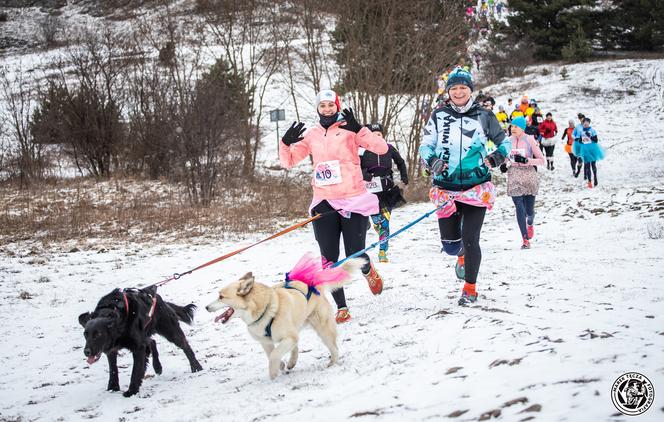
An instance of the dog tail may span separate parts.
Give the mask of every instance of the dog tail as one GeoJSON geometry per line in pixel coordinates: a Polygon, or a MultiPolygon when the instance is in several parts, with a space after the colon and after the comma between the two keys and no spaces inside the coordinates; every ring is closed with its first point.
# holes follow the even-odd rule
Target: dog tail
{"type": "Polygon", "coordinates": [[[167,304],[172,307],[176,313],[179,320],[189,325],[191,325],[193,322],[195,310],[197,309],[196,305],[192,304],[187,305],[183,307],[172,303],[167,304]]]}
{"type": "Polygon", "coordinates": [[[321,291],[322,290],[333,290],[338,288],[351,279],[351,274],[356,271],[366,264],[365,260],[361,258],[356,258],[348,260],[338,267],[331,267],[332,264],[328,262],[323,258],[315,258],[307,252],[298,262],[290,272],[285,275],[287,280],[299,281],[308,285],[310,289],[321,291]]]}

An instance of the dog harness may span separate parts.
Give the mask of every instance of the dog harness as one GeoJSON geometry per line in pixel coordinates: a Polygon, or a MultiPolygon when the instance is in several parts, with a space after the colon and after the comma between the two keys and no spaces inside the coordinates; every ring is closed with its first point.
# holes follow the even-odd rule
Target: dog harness
{"type": "Polygon", "coordinates": [[[310,300],[312,293],[316,295],[320,296],[320,292],[313,286],[311,286],[307,285],[308,289],[308,290],[306,294],[300,290],[288,283],[295,280],[290,280],[288,271],[285,275],[285,282],[283,288],[288,289],[292,289],[297,291],[304,295],[308,303],[309,299],[310,300]]]}
{"type": "MultiPolygon", "coordinates": [[[[148,319],[142,329],[146,329],[150,323],[154,314],[156,307],[157,299],[156,292],[154,295],[146,292],[152,299],[152,303],[150,309],[148,313],[148,319]]],[[[118,290],[122,293],[125,305],[127,317],[129,316],[129,306],[128,299],[126,293],[127,289],[122,288],[118,290]]],[[[140,293],[146,293],[142,291],[137,289],[128,289],[134,291],[140,293]]]]}
{"type": "MultiPolygon", "coordinates": [[[[297,291],[302,294],[306,298],[307,302],[310,300],[312,294],[320,295],[320,292],[316,288],[312,286],[308,286],[308,290],[306,294],[294,286],[289,283],[293,280],[289,280],[288,273],[286,273],[286,279],[283,288],[288,289],[292,289],[297,291]]],[[[272,337],[271,330],[272,325],[274,321],[274,317],[272,317],[265,327],[264,334],[265,337],[270,338],[272,337]]],[[[269,307],[271,303],[268,303],[259,318],[250,324],[250,326],[259,323],[266,314],[269,307]]]]}
{"type": "MultiPolygon", "coordinates": [[[[271,338],[271,329],[273,321],[274,321],[274,317],[272,317],[266,326],[264,333],[265,338],[266,337],[271,338]]],[[[267,311],[271,304],[271,302],[266,305],[266,306],[264,310],[257,320],[248,325],[251,326],[256,324],[266,315],[267,311]]]]}
{"type": "Polygon", "coordinates": [[[121,289],[119,289],[123,296],[124,301],[125,305],[125,308],[126,312],[128,318],[129,315],[129,307],[128,300],[125,289],[123,288],[121,289]]]}

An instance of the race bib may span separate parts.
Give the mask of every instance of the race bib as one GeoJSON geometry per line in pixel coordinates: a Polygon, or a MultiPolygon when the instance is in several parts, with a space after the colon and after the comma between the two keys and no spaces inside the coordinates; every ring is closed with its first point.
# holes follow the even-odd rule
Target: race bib
{"type": "Polygon", "coordinates": [[[369,181],[365,181],[366,190],[372,193],[377,193],[382,192],[382,184],[380,178],[381,177],[376,176],[369,181]]]}
{"type": "Polygon", "coordinates": [[[525,150],[521,148],[517,148],[519,149],[511,149],[510,153],[510,157],[512,157],[512,159],[515,155],[519,155],[525,157],[526,157],[525,150]]]}
{"type": "Polygon", "coordinates": [[[314,182],[316,186],[326,186],[331,185],[338,184],[342,182],[342,178],[341,173],[340,164],[338,160],[332,160],[330,161],[322,162],[317,165],[315,170],[314,177],[314,182]]]}
{"type": "Polygon", "coordinates": [[[583,136],[582,139],[582,143],[584,144],[588,144],[592,142],[590,138],[586,136],[583,136]]]}

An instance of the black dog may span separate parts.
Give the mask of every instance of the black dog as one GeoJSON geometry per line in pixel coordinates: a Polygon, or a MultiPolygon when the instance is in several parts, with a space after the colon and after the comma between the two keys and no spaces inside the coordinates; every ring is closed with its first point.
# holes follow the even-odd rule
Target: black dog
{"type": "Polygon", "coordinates": [[[133,367],[129,388],[123,395],[128,398],[138,392],[147,367],[150,353],[153,357],[153,368],[158,375],[162,372],[155,340],[151,338],[154,333],[158,333],[183,350],[189,361],[193,373],[202,369],[187,341],[178,321],[191,324],[196,306],[192,304],[183,307],[164,301],[156,292],[156,287],[152,286],[141,290],[135,289],[116,289],[100,299],[94,311],[84,313],[79,316],[79,323],[85,328],[84,333],[86,341],[84,352],[89,364],[96,362],[101,356],[102,352],[106,353],[109,365],[109,375],[108,390],[119,391],[117,360],[118,349],[127,348],[133,353],[133,367]]]}

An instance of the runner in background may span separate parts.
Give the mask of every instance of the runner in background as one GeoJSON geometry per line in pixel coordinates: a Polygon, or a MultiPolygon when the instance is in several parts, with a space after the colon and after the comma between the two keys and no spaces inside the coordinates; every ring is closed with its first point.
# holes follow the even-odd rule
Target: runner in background
{"type": "Polygon", "coordinates": [[[512,199],[515,206],[516,216],[522,240],[522,249],[530,249],[530,241],[534,236],[535,199],[539,188],[539,180],[536,166],[545,164],[544,157],[533,136],[525,134],[526,122],[525,117],[518,117],[512,121],[512,133],[510,140],[512,147],[509,160],[500,167],[501,172],[507,172],[507,193],[512,199]]]}
{"type": "Polygon", "coordinates": [[[574,176],[577,158],[572,151],[572,147],[574,140],[573,131],[574,133],[574,123],[573,119],[568,121],[568,126],[563,133],[561,138],[564,142],[564,148],[565,152],[569,155],[572,172],[573,177],[574,176]]]}
{"type": "MultiPolygon", "coordinates": [[[[390,235],[390,222],[392,211],[396,208],[406,203],[400,188],[395,183],[393,179],[393,167],[395,163],[399,171],[401,180],[404,185],[408,185],[408,177],[406,164],[396,148],[388,143],[388,151],[384,154],[377,154],[367,150],[360,149],[362,174],[367,186],[367,190],[378,196],[380,212],[371,216],[374,228],[381,242],[390,235]]],[[[387,254],[389,247],[388,241],[380,243],[378,258],[383,264],[388,262],[387,254]]],[[[365,125],[375,134],[383,138],[383,127],[379,122],[365,125]]]]}
{"type": "Polygon", "coordinates": [[[554,171],[554,152],[556,139],[555,137],[558,132],[557,126],[552,116],[552,113],[548,112],[545,119],[538,127],[542,137],[541,144],[544,148],[546,154],[547,170],[554,171]]]}
{"type": "Polygon", "coordinates": [[[596,162],[604,159],[605,152],[603,148],[599,145],[597,133],[591,126],[591,121],[589,117],[584,117],[583,124],[580,135],[575,140],[573,147],[573,151],[576,156],[583,161],[584,169],[584,178],[587,182],[588,189],[598,185],[597,171],[596,162]]]}

